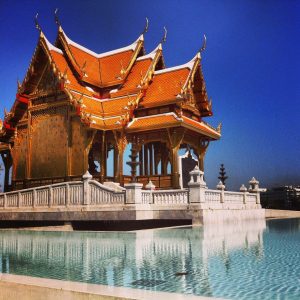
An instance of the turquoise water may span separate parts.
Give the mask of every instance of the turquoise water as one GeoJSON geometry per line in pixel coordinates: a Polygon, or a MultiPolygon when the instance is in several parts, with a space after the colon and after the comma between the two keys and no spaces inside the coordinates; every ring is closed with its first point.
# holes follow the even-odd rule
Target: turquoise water
{"type": "Polygon", "coordinates": [[[209,296],[231,299],[300,299],[300,219],[286,219],[227,225],[226,226],[188,227],[170,229],[150,230],[127,233],[48,232],[0,231],[0,273],[5,273],[118,286],[209,296]],[[178,272],[187,274],[179,276],[178,272]]]}

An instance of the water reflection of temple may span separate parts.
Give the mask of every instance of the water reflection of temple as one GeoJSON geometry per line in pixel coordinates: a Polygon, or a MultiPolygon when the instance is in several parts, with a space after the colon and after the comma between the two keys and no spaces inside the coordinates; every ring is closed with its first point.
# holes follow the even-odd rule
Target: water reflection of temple
{"type": "Polygon", "coordinates": [[[210,273],[210,259],[218,258],[223,264],[225,270],[230,268],[231,256],[234,251],[252,251],[258,260],[263,254],[263,241],[262,234],[267,225],[263,222],[229,225],[221,227],[213,226],[190,228],[184,228],[142,231],[129,233],[70,233],[66,234],[57,232],[53,233],[4,231],[0,233],[0,272],[61,279],[75,281],[153,289],[159,290],[163,289],[169,292],[182,290],[186,292],[207,295],[212,295],[210,273]],[[176,276],[176,273],[185,271],[189,273],[185,276],[176,276]]]}

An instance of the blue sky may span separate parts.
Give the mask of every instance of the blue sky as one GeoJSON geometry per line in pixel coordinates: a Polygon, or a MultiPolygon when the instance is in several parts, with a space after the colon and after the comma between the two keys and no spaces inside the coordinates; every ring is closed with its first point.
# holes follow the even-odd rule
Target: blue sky
{"type": "Polygon", "coordinates": [[[10,109],[15,96],[17,78],[22,80],[29,65],[38,37],[33,21],[35,13],[39,11],[39,21],[48,39],[53,42],[56,36],[57,30],[54,20],[54,11],[57,6],[60,10],[60,19],[66,33],[75,41],[97,52],[102,52],[125,46],[135,40],[143,28],[146,16],[150,21],[150,27],[145,39],[146,51],[151,51],[161,39],[164,25],[168,30],[168,37],[164,49],[164,56],[167,67],[184,63],[191,59],[201,46],[203,33],[207,35],[207,48],[202,57],[203,70],[209,95],[213,100],[214,116],[205,120],[216,126],[221,121],[223,125],[222,140],[211,143],[206,157],[205,166],[206,179],[210,187],[216,186],[220,162],[224,163],[229,177],[228,188],[237,188],[254,176],[260,180],[262,187],[285,184],[300,184],[300,112],[299,95],[300,61],[299,57],[300,49],[299,36],[300,32],[300,1],[261,1],[205,0],[191,1],[74,1],[12,1],[0,0],[0,115],[2,119],[4,107],[10,109]]]}

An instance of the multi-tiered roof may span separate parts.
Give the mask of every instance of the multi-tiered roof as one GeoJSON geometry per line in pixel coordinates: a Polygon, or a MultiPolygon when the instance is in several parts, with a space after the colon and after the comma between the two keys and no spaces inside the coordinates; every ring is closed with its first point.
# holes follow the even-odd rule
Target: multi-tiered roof
{"type": "Polygon", "coordinates": [[[10,112],[5,114],[5,121],[0,126],[0,140],[8,142],[12,137],[17,124],[27,110],[28,100],[35,94],[40,78],[33,70],[38,56],[42,50],[48,59],[58,84],[58,88],[69,96],[70,102],[75,108],[83,123],[88,127],[100,130],[124,130],[129,133],[179,126],[184,127],[214,140],[220,138],[220,128],[215,129],[203,122],[202,117],[212,116],[211,101],[209,101],[201,68],[201,55],[200,51],[186,64],[170,68],[165,67],[163,56],[162,41],[150,54],[145,54],[144,41],[144,32],[130,46],[99,54],[94,52],[78,44],[69,38],[59,24],[55,46],[49,42],[41,30],[37,46],[29,68],[22,84],[19,84],[17,97],[10,112]]]}

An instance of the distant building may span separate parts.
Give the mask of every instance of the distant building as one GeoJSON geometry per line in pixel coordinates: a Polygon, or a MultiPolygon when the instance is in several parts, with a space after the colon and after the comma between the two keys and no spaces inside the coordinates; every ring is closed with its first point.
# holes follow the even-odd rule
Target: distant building
{"type": "Polygon", "coordinates": [[[291,186],[284,186],[280,187],[274,188],[271,190],[267,191],[263,193],[261,193],[261,203],[263,208],[285,209],[296,210],[300,210],[300,186],[295,187],[291,186]]]}

